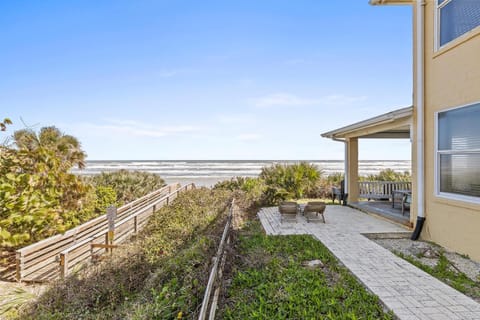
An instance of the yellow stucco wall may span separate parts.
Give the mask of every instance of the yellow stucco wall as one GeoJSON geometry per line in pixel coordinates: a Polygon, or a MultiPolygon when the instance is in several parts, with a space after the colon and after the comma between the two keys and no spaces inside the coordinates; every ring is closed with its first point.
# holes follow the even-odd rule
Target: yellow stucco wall
{"type": "Polygon", "coordinates": [[[468,104],[480,102],[480,28],[475,29],[448,44],[436,52],[434,45],[435,19],[435,0],[428,0],[425,9],[425,115],[425,135],[424,139],[425,149],[425,212],[426,219],[422,238],[433,241],[454,251],[467,254],[475,260],[480,261],[480,205],[456,200],[450,200],[436,196],[434,183],[435,171],[435,112],[444,110],[468,104]]]}

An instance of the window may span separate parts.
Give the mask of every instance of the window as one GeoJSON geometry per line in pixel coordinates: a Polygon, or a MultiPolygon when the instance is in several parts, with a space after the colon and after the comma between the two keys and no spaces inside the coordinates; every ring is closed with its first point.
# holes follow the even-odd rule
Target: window
{"type": "Polygon", "coordinates": [[[480,203],[480,103],[472,105],[454,109],[437,114],[437,181],[437,194],[449,195],[475,201],[480,203]]]}
{"type": "Polygon", "coordinates": [[[437,47],[440,47],[446,44],[462,35],[479,26],[480,26],[480,0],[437,0],[437,17],[438,31],[437,47]]]}

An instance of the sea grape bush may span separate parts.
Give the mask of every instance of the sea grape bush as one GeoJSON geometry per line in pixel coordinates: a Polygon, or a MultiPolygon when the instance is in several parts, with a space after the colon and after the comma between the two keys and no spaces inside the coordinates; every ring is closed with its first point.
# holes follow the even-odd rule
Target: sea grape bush
{"type": "MultiPolygon", "coordinates": [[[[76,225],[91,218],[94,213],[93,202],[94,194],[91,186],[82,182],[79,178],[69,172],[74,163],[72,158],[68,158],[69,151],[57,149],[58,145],[50,144],[25,145],[21,143],[16,143],[14,147],[0,146],[0,245],[7,247],[16,247],[36,241],[54,234],[63,232],[76,225]]],[[[78,142],[72,145],[75,149],[79,146],[78,142]]],[[[67,147],[69,143],[65,143],[62,147],[67,147]]]]}

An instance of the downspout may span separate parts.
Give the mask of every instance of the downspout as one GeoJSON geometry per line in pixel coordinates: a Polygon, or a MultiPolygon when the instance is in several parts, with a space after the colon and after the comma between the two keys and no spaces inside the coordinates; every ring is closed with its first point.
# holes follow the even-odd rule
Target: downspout
{"type": "Polygon", "coordinates": [[[417,221],[415,229],[411,237],[412,240],[416,240],[419,238],[425,219],[424,206],[425,202],[424,195],[424,81],[424,55],[425,47],[424,49],[425,13],[425,4],[424,0],[416,0],[416,59],[416,100],[417,130],[416,134],[417,152],[417,221]]]}
{"type": "Polygon", "coordinates": [[[348,176],[348,145],[346,140],[344,139],[337,138],[333,137],[331,137],[333,141],[343,142],[344,144],[344,196],[342,200],[344,205],[348,204],[347,203],[348,191],[347,193],[349,181],[348,176]]]}

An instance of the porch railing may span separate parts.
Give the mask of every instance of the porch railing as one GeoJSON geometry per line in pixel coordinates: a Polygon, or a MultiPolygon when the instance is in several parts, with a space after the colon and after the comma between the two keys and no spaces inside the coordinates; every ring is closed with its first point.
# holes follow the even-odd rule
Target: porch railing
{"type": "Polygon", "coordinates": [[[359,197],[362,198],[379,200],[380,199],[391,200],[392,192],[396,190],[411,190],[411,182],[389,181],[358,181],[359,191],[359,197]]]}

